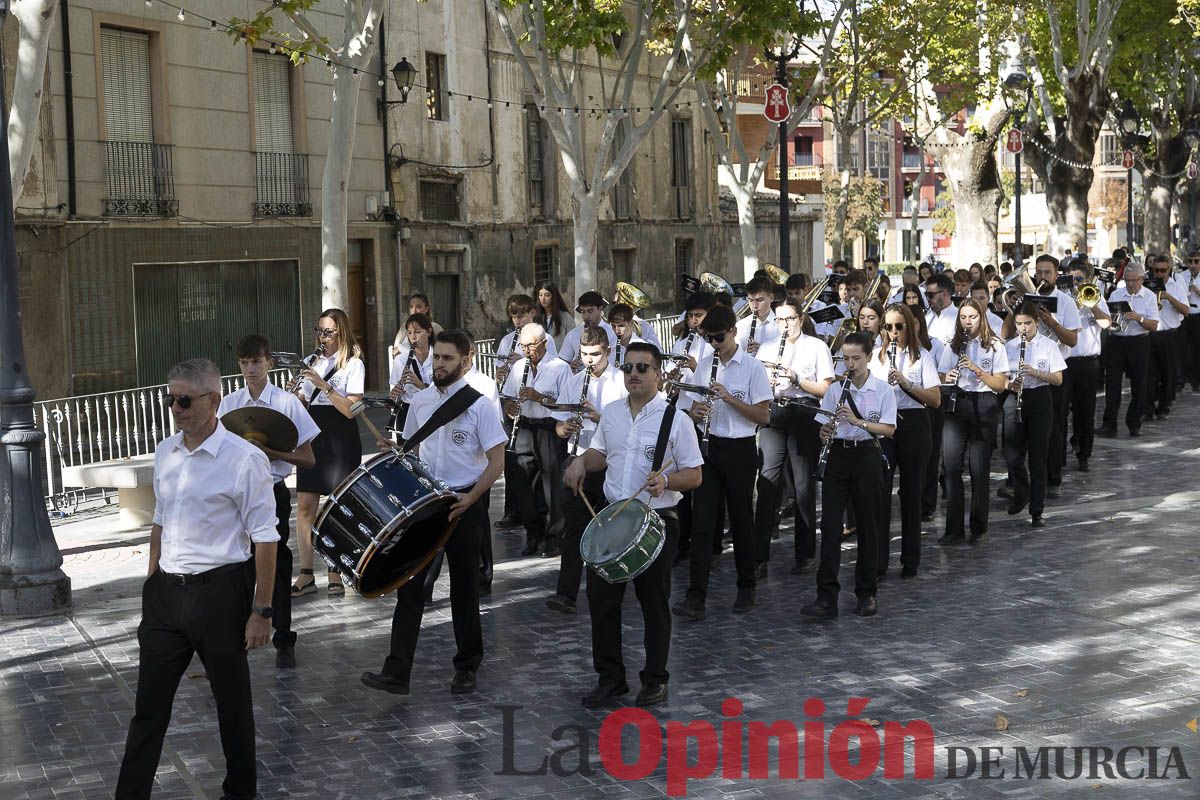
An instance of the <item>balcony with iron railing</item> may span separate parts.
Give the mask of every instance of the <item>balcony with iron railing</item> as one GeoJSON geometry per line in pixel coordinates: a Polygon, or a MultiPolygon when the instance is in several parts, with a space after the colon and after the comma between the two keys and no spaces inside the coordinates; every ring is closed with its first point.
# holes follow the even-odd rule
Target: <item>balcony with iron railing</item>
{"type": "Polygon", "coordinates": [[[312,215],[312,207],[309,196],[308,164],[306,155],[280,152],[257,152],[255,156],[257,195],[254,210],[254,217],[307,217],[312,215]]]}
{"type": "Polygon", "coordinates": [[[178,202],[174,195],[172,153],[171,146],[151,142],[105,141],[107,194],[104,199],[104,213],[108,216],[149,217],[172,217],[178,215],[178,202]]]}

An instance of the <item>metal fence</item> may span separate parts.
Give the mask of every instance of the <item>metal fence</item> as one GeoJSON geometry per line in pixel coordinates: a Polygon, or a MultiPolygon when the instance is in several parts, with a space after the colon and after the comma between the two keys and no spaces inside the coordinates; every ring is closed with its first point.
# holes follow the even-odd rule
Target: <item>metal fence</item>
{"type": "Polygon", "coordinates": [[[105,141],[107,194],[104,199],[106,216],[171,217],[178,215],[178,202],[174,195],[172,153],[171,146],[149,142],[105,141]]]}
{"type": "Polygon", "coordinates": [[[308,161],[306,155],[276,152],[256,152],[256,175],[257,197],[254,207],[254,216],[259,217],[303,217],[313,215],[308,190],[308,161]]]}

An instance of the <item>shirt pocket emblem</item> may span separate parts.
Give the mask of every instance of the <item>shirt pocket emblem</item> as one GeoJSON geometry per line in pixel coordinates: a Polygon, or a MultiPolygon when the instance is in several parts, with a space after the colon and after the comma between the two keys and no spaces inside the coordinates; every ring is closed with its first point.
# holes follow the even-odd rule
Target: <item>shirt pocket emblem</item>
{"type": "Polygon", "coordinates": [[[1037,362],[1037,366],[1039,370],[1046,371],[1048,368],[1048,359],[1039,359],[1037,362]]]}
{"type": "Polygon", "coordinates": [[[647,462],[652,463],[654,458],[655,450],[655,445],[645,445],[643,452],[644,457],[647,462]]]}
{"type": "Polygon", "coordinates": [[[981,369],[987,371],[991,371],[992,367],[992,360],[990,357],[981,360],[980,365],[981,369]]]}
{"type": "Polygon", "coordinates": [[[747,393],[742,390],[738,390],[731,393],[734,398],[742,402],[746,402],[747,393]]]}
{"type": "Polygon", "coordinates": [[[461,447],[465,445],[469,437],[467,431],[460,429],[454,429],[451,435],[451,439],[454,444],[461,447]]]}
{"type": "Polygon", "coordinates": [[[881,413],[878,411],[873,411],[868,414],[868,421],[878,423],[881,418],[881,413]]]}

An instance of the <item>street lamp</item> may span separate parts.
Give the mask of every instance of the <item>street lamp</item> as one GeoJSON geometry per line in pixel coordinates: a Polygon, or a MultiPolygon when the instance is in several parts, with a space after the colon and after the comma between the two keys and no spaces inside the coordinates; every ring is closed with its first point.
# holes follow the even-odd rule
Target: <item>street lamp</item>
{"type": "MultiPolygon", "coordinates": [[[[1126,150],[1132,150],[1138,139],[1137,134],[1140,124],[1140,117],[1131,100],[1127,99],[1124,103],[1122,109],[1117,118],[1118,124],[1122,133],[1123,141],[1126,150]]],[[[1132,256],[1134,245],[1133,190],[1132,192],[1133,169],[1132,162],[1127,170],[1127,223],[1126,227],[1127,241],[1127,246],[1132,256]]]]}
{"type": "MultiPolygon", "coordinates": [[[[35,427],[33,411],[34,391],[28,379],[23,349],[14,216],[14,191],[10,178],[10,159],[6,135],[0,135],[0,306],[6,310],[0,317],[0,390],[0,495],[6,499],[0,506],[0,615],[36,616],[69,612],[71,604],[70,580],[61,570],[62,561],[45,508],[42,465],[45,435],[35,427]]],[[[0,92],[0,133],[8,130],[2,90],[0,92]]],[[[0,31],[6,19],[8,2],[0,0],[0,31]]],[[[0,87],[4,86],[3,64],[0,60],[0,87]]]]}
{"type": "MultiPolygon", "coordinates": [[[[780,222],[779,245],[779,266],[785,272],[791,272],[790,259],[790,233],[787,149],[787,120],[785,117],[779,124],[779,131],[778,135],[779,149],[778,167],[779,171],[779,208],[780,222]]],[[[793,39],[789,47],[781,46],[779,51],[764,50],[765,59],[775,62],[776,66],[775,80],[786,89],[789,87],[787,65],[798,55],[800,44],[799,39],[793,39]]],[[[800,11],[803,12],[803,2],[800,2],[800,11]]]]}
{"type": "MultiPolygon", "coordinates": [[[[1014,52],[1009,59],[1002,73],[1002,83],[1005,88],[1018,91],[1024,88],[1024,102],[1015,109],[1010,104],[1008,94],[1001,92],[1005,105],[1013,117],[1013,128],[1019,131],[1023,123],[1023,117],[1032,97],[1032,86],[1018,54],[1014,52]]],[[[1014,154],[1015,179],[1014,184],[1015,205],[1014,210],[1014,272],[1018,272],[1023,267],[1023,247],[1021,235],[1021,217],[1022,175],[1021,152],[1017,150],[1014,154]]]]}
{"type": "Polygon", "coordinates": [[[385,109],[398,105],[406,104],[417,74],[416,68],[408,61],[405,56],[392,67],[391,74],[400,93],[400,100],[390,101],[378,97],[377,104],[377,116],[382,120],[385,109]]]}

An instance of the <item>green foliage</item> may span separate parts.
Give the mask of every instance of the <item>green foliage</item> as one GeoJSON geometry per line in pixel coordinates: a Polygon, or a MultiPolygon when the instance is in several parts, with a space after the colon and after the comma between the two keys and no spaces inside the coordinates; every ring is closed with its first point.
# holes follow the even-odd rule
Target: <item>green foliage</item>
{"type": "Polygon", "coordinates": [[[956,230],[956,216],[953,201],[952,191],[948,189],[939,193],[935,199],[935,208],[932,215],[934,219],[933,231],[938,235],[947,236],[953,236],[956,230]]]}
{"type": "MultiPolygon", "coordinates": [[[[854,234],[862,235],[869,243],[878,240],[878,229],[883,217],[883,184],[873,176],[860,177],[851,177],[846,193],[846,233],[848,237],[854,234]]],[[[827,230],[835,230],[838,206],[842,201],[842,188],[838,177],[832,173],[827,173],[823,180],[824,222],[827,230]]]]}
{"type": "Polygon", "coordinates": [[[252,47],[261,39],[268,39],[279,44],[281,52],[289,57],[293,64],[302,64],[310,54],[328,58],[335,53],[327,37],[307,35],[303,32],[282,29],[276,25],[275,11],[287,18],[293,19],[312,10],[319,0],[273,0],[269,5],[250,18],[231,17],[227,22],[230,27],[228,34],[235,39],[247,41],[252,47]]]}

